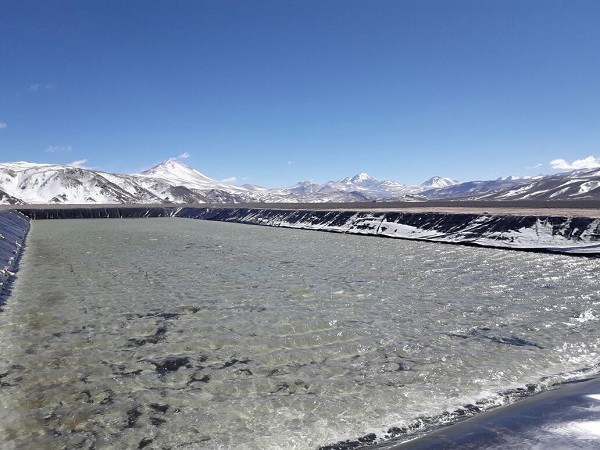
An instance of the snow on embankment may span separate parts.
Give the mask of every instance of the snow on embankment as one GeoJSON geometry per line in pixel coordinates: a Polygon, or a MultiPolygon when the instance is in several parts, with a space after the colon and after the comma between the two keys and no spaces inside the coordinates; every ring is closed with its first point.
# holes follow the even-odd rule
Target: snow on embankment
{"type": "Polygon", "coordinates": [[[344,211],[279,210],[238,208],[183,208],[175,215],[179,217],[262,225],[380,236],[386,237],[489,247],[581,255],[600,256],[600,219],[581,217],[490,215],[419,212],[382,212],[376,213],[344,211]]]}
{"type": "Polygon", "coordinates": [[[24,242],[30,227],[29,219],[21,213],[11,210],[0,211],[0,305],[2,302],[2,298],[5,293],[4,291],[10,281],[14,275],[24,242]]]}

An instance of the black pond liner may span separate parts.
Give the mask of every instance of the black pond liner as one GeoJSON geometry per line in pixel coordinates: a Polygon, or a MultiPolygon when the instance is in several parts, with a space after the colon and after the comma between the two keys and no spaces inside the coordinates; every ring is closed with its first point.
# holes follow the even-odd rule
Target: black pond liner
{"type": "Polygon", "coordinates": [[[21,213],[11,210],[7,211],[0,211],[0,268],[2,271],[0,273],[0,312],[11,292],[19,262],[23,252],[26,238],[30,228],[29,219],[21,213]]]}
{"type": "Polygon", "coordinates": [[[549,386],[543,382],[549,378],[542,378],[538,384],[528,384],[524,387],[502,391],[491,397],[481,399],[472,404],[465,405],[452,411],[446,411],[438,415],[416,417],[408,425],[401,427],[390,427],[382,436],[371,433],[360,437],[321,446],[319,450],[382,449],[398,449],[479,448],[490,446],[498,448],[507,443],[504,439],[508,437],[514,442],[517,432],[525,432],[542,425],[557,424],[577,419],[590,420],[592,413],[600,417],[600,411],[583,404],[592,402],[578,397],[588,393],[600,394],[600,378],[596,378],[600,367],[596,366],[579,370],[570,374],[576,378],[556,385],[549,386]],[[591,373],[596,374],[591,378],[587,375],[591,373]],[[498,433],[501,428],[505,433],[498,433]]]}
{"type": "Polygon", "coordinates": [[[594,258],[600,257],[600,220],[594,218],[576,217],[517,215],[498,215],[451,213],[382,212],[314,210],[240,208],[230,207],[213,208],[184,207],[173,214],[176,217],[246,224],[364,235],[368,236],[465,246],[557,254],[594,258]],[[508,233],[534,227],[539,221],[547,227],[551,227],[553,236],[559,236],[574,243],[573,247],[515,247],[508,245],[499,237],[498,244],[483,244],[476,242],[478,238],[490,233],[508,233]],[[377,224],[363,224],[361,218],[404,225],[435,233],[436,237],[398,237],[390,235],[380,234],[377,224]],[[596,247],[594,252],[578,251],[577,243],[585,231],[591,245],[596,247]],[[458,236],[457,241],[441,240],[437,238],[458,236]],[[346,226],[347,230],[334,229],[346,226]],[[479,222],[484,216],[486,221],[479,222]]]}

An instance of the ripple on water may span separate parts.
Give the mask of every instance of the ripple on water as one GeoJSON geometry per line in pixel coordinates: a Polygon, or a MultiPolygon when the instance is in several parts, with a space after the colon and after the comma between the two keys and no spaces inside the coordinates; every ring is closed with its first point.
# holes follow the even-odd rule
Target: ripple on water
{"type": "Polygon", "coordinates": [[[437,421],[452,420],[574,376],[588,375],[598,364],[597,308],[600,296],[596,281],[600,261],[462,247],[178,219],[34,221],[12,296],[0,317],[0,441],[3,445],[49,447],[118,445],[122,447],[195,446],[206,448],[312,448],[362,436],[366,441],[416,430],[437,421]]]}

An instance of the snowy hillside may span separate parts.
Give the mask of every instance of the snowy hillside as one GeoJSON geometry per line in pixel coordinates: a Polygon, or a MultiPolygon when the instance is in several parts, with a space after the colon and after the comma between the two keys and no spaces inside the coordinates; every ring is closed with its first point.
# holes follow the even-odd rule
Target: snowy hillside
{"type": "Polygon", "coordinates": [[[539,199],[544,200],[578,198],[579,199],[600,199],[600,169],[583,170],[558,174],[539,178],[534,180],[517,188],[493,196],[494,199],[508,200],[517,198],[520,199],[539,199]]]}
{"type": "Polygon", "coordinates": [[[129,175],[104,172],[74,166],[20,162],[0,164],[0,204],[54,204],[195,203],[248,203],[339,202],[444,199],[480,199],[495,200],[528,199],[600,199],[600,170],[567,172],[554,175],[525,178],[512,177],[494,180],[459,183],[449,178],[433,177],[418,186],[410,186],[391,180],[380,181],[365,173],[323,183],[304,181],[290,187],[273,189],[250,185],[239,186],[225,183],[211,178],[175,159],[169,159],[141,173],[129,175]]]}
{"type": "Polygon", "coordinates": [[[547,200],[557,200],[582,199],[600,200],[600,169],[565,172],[546,176],[524,177],[510,177],[484,181],[472,181],[456,184],[442,188],[425,190],[421,193],[431,199],[458,199],[481,200],[524,200],[528,199],[547,200]]]}
{"type": "MultiPolygon", "coordinates": [[[[0,202],[6,204],[17,203],[40,204],[83,204],[96,203],[100,204],[123,203],[174,203],[214,201],[240,201],[244,199],[236,195],[235,189],[230,191],[217,183],[213,185],[206,182],[200,190],[196,184],[189,187],[181,184],[180,179],[156,178],[146,175],[128,175],[114,174],[71,166],[18,162],[16,163],[0,164],[0,189],[5,195],[0,194],[0,202]]],[[[159,165],[155,169],[160,170],[159,165]]]]}
{"type": "Polygon", "coordinates": [[[20,162],[0,164],[0,204],[85,204],[140,203],[202,203],[206,202],[227,203],[254,202],[347,202],[394,198],[413,191],[404,185],[389,180],[379,181],[363,173],[337,181],[332,181],[322,184],[310,182],[302,182],[288,188],[271,189],[252,185],[238,186],[221,182],[211,178],[175,159],[170,159],[138,174],[128,175],[111,173],[67,165],[43,164],[20,162]]]}
{"type": "Polygon", "coordinates": [[[404,199],[411,200],[412,194],[422,191],[419,187],[408,186],[391,180],[386,180],[380,181],[365,173],[361,172],[351,177],[347,177],[340,180],[335,180],[324,183],[317,183],[310,181],[305,181],[298,183],[290,188],[279,190],[283,194],[301,196],[310,200],[304,201],[364,201],[398,199],[404,199]]]}

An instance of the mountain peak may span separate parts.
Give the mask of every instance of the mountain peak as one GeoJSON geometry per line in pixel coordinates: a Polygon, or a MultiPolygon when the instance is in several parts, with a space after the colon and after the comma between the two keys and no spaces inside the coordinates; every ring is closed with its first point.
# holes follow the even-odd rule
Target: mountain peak
{"type": "Polygon", "coordinates": [[[168,169],[177,168],[184,168],[193,170],[188,166],[183,163],[177,158],[170,158],[165,160],[148,169],[141,173],[144,174],[150,172],[154,172],[160,169],[170,168],[168,169]]]}
{"type": "Polygon", "coordinates": [[[362,183],[366,181],[372,181],[375,179],[372,177],[364,172],[360,172],[352,177],[350,181],[354,183],[362,183]]]}
{"type": "Polygon", "coordinates": [[[186,165],[176,158],[170,158],[149,169],[144,171],[139,174],[147,177],[158,178],[182,185],[191,185],[193,186],[197,184],[217,184],[219,183],[196,170],[186,165]]]}
{"type": "Polygon", "coordinates": [[[437,176],[434,176],[422,183],[420,187],[429,188],[442,188],[454,185],[460,183],[457,181],[449,178],[437,176]]]}
{"type": "Polygon", "coordinates": [[[339,179],[339,183],[346,184],[357,184],[372,183],[376,181],[375,179],[366,173],[362,172],[359,173],[351,177],[347,177],[340,180],[339,179]]]}

